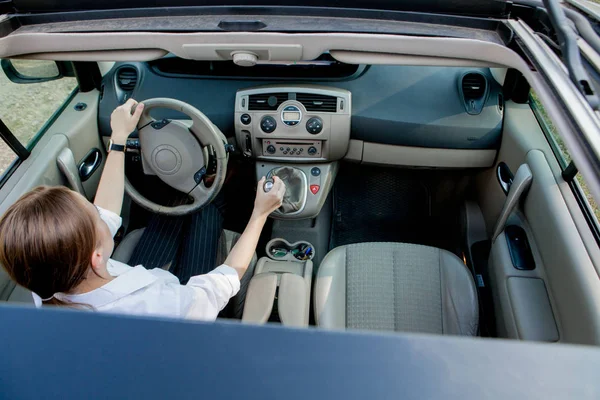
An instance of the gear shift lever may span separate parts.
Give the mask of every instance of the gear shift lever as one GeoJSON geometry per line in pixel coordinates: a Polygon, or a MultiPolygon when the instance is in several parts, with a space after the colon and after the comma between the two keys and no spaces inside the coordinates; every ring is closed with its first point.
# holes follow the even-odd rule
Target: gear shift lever
{"type": "MultiPolygon", "coordinates": [[[[269,181],[273,182],[275,176],[282,180],[286,187],[286,191],[283,198],[282,205],[279,209],[280,214],[287,214],[296,213],[303,209],[307,199],[307,179],[305,173],[300,169],[290,166],[274,167],[267,175],[267,180],[264,185],[265,190],[266,192],[269,181]]],[[[271,188],[273,185],[271,182],[271,188]]]]}
{"type": "Polygon", "coordinates": [[[270,178],[266,180],[263,186],[263,189],[265,193],[267,193],[273,188],[274,184],[274,180],[270,178]]]}

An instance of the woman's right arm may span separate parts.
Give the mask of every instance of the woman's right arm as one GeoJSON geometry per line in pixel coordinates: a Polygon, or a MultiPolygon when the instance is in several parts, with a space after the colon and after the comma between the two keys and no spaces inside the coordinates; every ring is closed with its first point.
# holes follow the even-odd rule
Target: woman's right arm
{"type": "Polygon", "coordinates": [[[245,273],[254,255],[259,238],[269,214],[281,206],[282,200],[286,189],[284,183],[278,178],[274,176],[274,187],[268,192],[264,192],[263,186],[265,181],[264,176],[258,184],[254,210],[247,226],[228,256],[223,265],[207,274],[191,277],[182,293],[189,297],[182,299],[182,316],[191,319],[203,319],[214,320],[227,303],[240,289],[240,280],[245,273]],[[186,291],[191,289],[191,293],[186,291]]]}
{"type": "Polygon", "coordinates": [[[269,192],[265,192],[263,186],[266,179],[263,177],[258,183],[257,193],[253,213],[247,226],[235,245],[230,252],[224,264],[235,269],[238,273],[239,278],[241,279],[249,265],[256,250],[259,238],[263,228],[270,213],[274,211],[281,206],[286,189],[285,184],[278,177],[274,177],[274,186],[269,192]]]}

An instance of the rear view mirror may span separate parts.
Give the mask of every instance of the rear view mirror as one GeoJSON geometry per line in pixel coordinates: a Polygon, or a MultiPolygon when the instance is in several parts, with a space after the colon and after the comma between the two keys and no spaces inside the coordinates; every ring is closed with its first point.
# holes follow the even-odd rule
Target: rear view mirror
{"type": "Polygon", "coordinates": [[[16,60],[2,59],[1,64],[3,71],[12,83],[37,83],[55,80],[63,77],[63,74],[59,65],[57,62],[48,60],[16,60]]]}

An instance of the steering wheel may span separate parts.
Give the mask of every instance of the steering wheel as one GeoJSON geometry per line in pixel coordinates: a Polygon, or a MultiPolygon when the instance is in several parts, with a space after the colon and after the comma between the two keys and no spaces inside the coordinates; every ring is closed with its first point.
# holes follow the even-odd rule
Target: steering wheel
{"type": "Polygon", "coordinates": [[[139,138],[144,174],[149,175],[156,175],[169,186],[193,197],[193,203],[171,207],[163,206],[149,200],[136,190],[125,175],[125,191],[138,205],[154,213],[175,216],[190,214],[209,204],[216,196],[222,188],[226,174],[228,154],[225,147],[227,140],[220,130],[201,112],[192,106],[179,100],[167,98],[156,98],[143,101],[144,109],[138,124],[139,138]],[[192,122],[191,126],[179,120],[154,120],[148,112],[157,108],[165,108],[181,112],[190,118],[192,122]],[[211,186],[206,186],[203,178],[207,172],[208,152],[209,145],[213,148],[216,161],[216,174],[211,186]]]}

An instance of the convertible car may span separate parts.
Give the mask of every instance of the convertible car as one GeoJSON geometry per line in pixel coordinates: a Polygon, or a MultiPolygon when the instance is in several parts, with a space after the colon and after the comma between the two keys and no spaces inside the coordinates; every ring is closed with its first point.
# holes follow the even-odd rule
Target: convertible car
{"type": "Polygon", "coordinates": [[[123,228],[116,238],[114,259],[127,263],[153,215],[182,216],[200,211],[219,194],[226,202],[221,243],[225,247],[248,222],[259,178],[278,176],[287,184],[285,199],[263,232],[247,287],[235,310],[213,324],[153,318],[138,318],[48,307],[35,310],[31,293],[15,284],[0,268],[0,338],[3,345],[0,372],[0,397],[274,397],[541,398],[600,398],[600,350],[600,211],[595,200],[600,200],[600,6],[584,0],[471,0],[271,1],[231,2],[170,0],[72,1],[9,0],[0,2],[0,137],[0,214],[24,193],[38,185],[65,185],[93,200],[104,167],[112,110],[131,97],[146,104],[138,128],[127,141],[123,228]]]}

